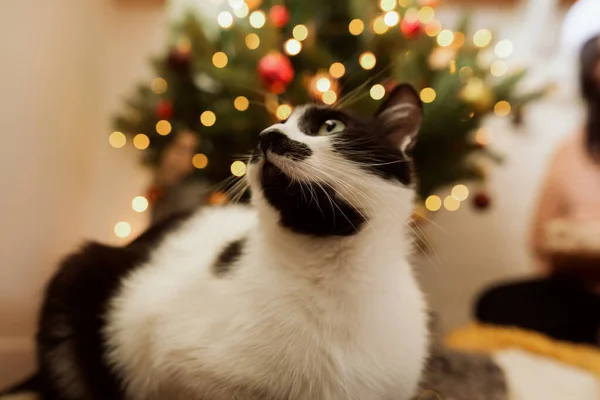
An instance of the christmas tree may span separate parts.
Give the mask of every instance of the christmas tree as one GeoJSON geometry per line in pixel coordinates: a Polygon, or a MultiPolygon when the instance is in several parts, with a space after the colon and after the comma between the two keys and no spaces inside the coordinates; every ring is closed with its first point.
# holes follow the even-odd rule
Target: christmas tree
{"type": "MultiPolygon", "coordinates": [[[[485,130],[481,127],[482,119],[493,112],[501,116],[511,116],[518,122],[523,107],[544,92],[520,93],[517,86],[526,73],[522,70],[509,72],[504,58],[512,52],[512,44],[506,40],[494,44],[489,30],[470,31],[467,20],[453,29],[445,29],[435,17],[436,0],[330,0],[326,1],[308,0],[229,0],[215,22],[220,28],[216,37],[209,37],[197,19],[189,16],[173,30],[168,52],[154,61],[156,78],[139,88],[115,121],[116,135],[130,135],[136,147],[145,151],[144,160],[151,165],[160,167],[161,153],[181,135],[194,136],[197,153],[186,163],[194,165],[193,177],[212,185],[245,174],[244,157],[252,151],[259,132],[279,119],[285,119],[296,105],[311,102],[340,105],[361,113],[373,113],[386,92],[398,82],[409,82],[419,90],[424,106],[425,120],[419,140],[413,151],[419,183],[418,194],[430,210],[440,209],[442,200],[432,195],[443,187],[465,181],[486,179],[482,162],[502,159],[488,147],[485,130]]],[[[457,185],[451,193],[456,204],[469,196],[465,186],[457,185]]],[[[475,206],[485,207],[490,200],[481,195],[475,197],[475,206]]]]}

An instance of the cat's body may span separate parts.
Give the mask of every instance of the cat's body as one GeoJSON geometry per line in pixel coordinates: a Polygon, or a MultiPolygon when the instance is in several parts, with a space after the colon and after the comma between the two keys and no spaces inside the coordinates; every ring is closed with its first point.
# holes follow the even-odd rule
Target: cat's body
{"type": "Polygon", "coordinates": [[[261,144],[247,168],[255,208],[235,206],[201,210],[187,218],[156,229],[124,249],[89,248],[70,261],[50,286],[39,336],[41,379],[51,390],[41,388],[47,399],[68,400],[100,399],[285,400],[390,400],[410,398],[417,386],[428,346],[425,304],[407,259],[411,249],[406,223],[411,211],[410,167],[400,149],[418,129],[420,111],[415,93],[404,86],[395,92],[374,120],[364,122],[332,109],[313,107],[298,109],[288,121],[261,133],[261,144]],[[103,256],[110,263],[109,274],[87,279],[89,268],[101,268],[103,256]],[[393,142],[397,147],[387,144],[388,135],[395,135],[393,142]],[[381,132],[369,137],[364,135],[370,130],[381,132]],[[78,315],[90,309],[95,315],[78,315]]]}

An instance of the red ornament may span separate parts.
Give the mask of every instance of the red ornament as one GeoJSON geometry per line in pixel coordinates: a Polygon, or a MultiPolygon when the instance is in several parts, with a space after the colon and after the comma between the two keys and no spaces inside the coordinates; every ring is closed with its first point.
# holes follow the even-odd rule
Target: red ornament
{"type": "Polygon", "coordinates": [[[171,118],[173,114],[173,105],[171,101],[167,100],[161,100],[158,104],[156,108],[156,115],[158,119],[165,120],[171,119],[171,118]]]}
{"type": "Polygon", "coordinates": [[[189,72],[191,65],[190,56],[190,52],[175,48],[169,52],[166,62],[168,67],[173,71],[179,73],[184,73],[189,72]]]}
{"type": "Polygon", "coordinates": [[[400,29],[404,36],[408,38],[413,38],[417,36],[421,33],[422,29],[421,25],[419,21],[414,21],[410,22],[405,19],[403,19],[400,25],[400,29]]]}
{"type": "Polygon", "coordinates": [[[257,68],[258,73],[263,83],[271,93],[280,94],[284,92],[289,84],[294,78],[294,69],[289,59],[281,53],[275,52],[270,52],[263,57],[259,62],[257,68]]]}
{"type": "Polygon", "coordinates": [[[491,204],[491,198],[489,194],[485,192],[481,192],[477,194],[476,194],[474,198],[473,199],[473,204],[477,209],[482,210],[489,208],[491,204]]]}
{"type": "Polygon", "coordinates": [[[289,12],[285,6],[281,5],[275,5],[270,9],[269,14],[269,18],[273,26],[277,28],[282,28],[286,25],[290,18],[289,12]]]}

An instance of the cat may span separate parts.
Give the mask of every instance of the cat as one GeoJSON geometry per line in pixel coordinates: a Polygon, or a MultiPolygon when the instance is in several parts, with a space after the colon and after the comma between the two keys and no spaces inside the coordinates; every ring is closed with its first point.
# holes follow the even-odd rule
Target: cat
{"type": "Polygon", "coordinates": [[[249,162],[246,177],[252,192],[252,207],[236,205],[200,209],[194,213],[174,216],[155,226],[126,247],[118,248],[92,243],[67,259],[47,288],[37,339],[39,370],[33,380],[19,388],[35,387],[45,400],[125,399],[264,400],[407,400],[415,393],[429,348],[426,305],[408,260],[411,248],[408,224],[414,198],[414,179],[408,150],[417,138],[422,118],[421,101],[412,87],[403,83],[392,90],[375,115],[365,119],[336,108],[317,105],[298,106],[288,119],[265,129],[249,162]]]}

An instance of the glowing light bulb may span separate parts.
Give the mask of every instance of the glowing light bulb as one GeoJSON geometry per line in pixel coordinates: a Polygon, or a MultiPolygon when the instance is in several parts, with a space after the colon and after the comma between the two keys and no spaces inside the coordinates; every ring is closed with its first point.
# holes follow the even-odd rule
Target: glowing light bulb
{"type": "Polygon", "coordinates": [[[293,110],[292,109],[290,105],[286,104],[282,104],[277,107],[275,112],[276,116],[279,120],[283,120],[287,119],[291,115],[293,110]]]}
{"type": "Polygon", "coordinates": [[[192,163],[195,168],[200,169],[206,168],[208,164],[208,160],[207,156],[201,153],[199,153],[194,155],[192,159],[192,163]]]}
{"type": "Polygon", "coordinates": [[[468,198],[469,194],[469,190],[468,189],[465,185],[460,184],[455,186],[454,186],[451,192],[452,197],[459,201],[464,201],[468,198]]]}
{"type": "Polygon", "coordinates": [[[121,148],[125,146],[126,142],[126,136],[121,132],[113,132],[109,137],[109,143],[112,147],[117,148],[121,148]]]}
{"type": "Polygon", "coordinates": [[[246,45],[249,49],[254,50],[258,48],[260,44],[260,39],[258,35],[254,33],[253,33],[246,35],[245,41],[246,45]]]}
{"type": "Polygon", "coordinates": [[[503,117],[508,116],[511,112],[511,104],[506,101],[500,101],[496,103],[494,107],[494,111],[497,116],[503,117]]]}
{"type": "Polygon", "coordinates": [[[161,120],[157,122],[156,126],[156,130],[159,135],[165,136],[171,133],[172,127],[169,121],[165,120],[161,120]]]}
{"type": "Polygon", "coordinates": [[[116,236],[120,238],[124,238],[128,237],[131,233],[131,226],[128,222],[121,221],[116,224],[114,228],[114,232],[116,236]]]}
{"type": "Polygon", "coordinates": [[[247,4],[243,3],[242,4],[239,8],[235,8],[234,10],[234,14],[239,18],[244,18],[248,16],[249,12],[249,8],[247,4]]]}
{"type": "Polygon", "coordinates": [[[503,58],[509,57],[513,52],[514,51],[514,47],[513,43],[509,40],[501,40],[496,44],[495,49],[495,53],[498,57],[503,58]]]}
{"type": "Polygon", "coordinates": [[[433,211],[433,212],[437,211],[441,208],[442,204],[441,198],[435,195],[428,196],[425,202],[425,206],[429,211],[433,211]]]}
{"type": "Polygon", "coordinates": [[[332,77],[337,78],[341,78],[345,73],[345,68],[343,64],[339,62],[335,62],[330,66],[329,71],[332,77]]]}
{"type": "Polygon", "coordinates": [[[457,200],[452,196],[450,195],[451,196],[447,196],[444,200],[444,207],[449,211],[455,211],[459,209],[461,202],[457,200]]]}
{"type": "Polygon", "coordinates": [[[425,6],[420,9],[418,13],[418,17],[419,21],[423,24],[427,24],[433,21],[433,20],[435,16],[435,11],[432,7],[428,6],[425,6]]]}
{"type": "Polygon", "coordinates": [[[164,94],[168,89],[168,84],[166,80],[162,78],[158,77],[158,78],[153,79],[151,83],[151,89],[154,93],[159,94],[164,94]]]}
{"type": "Polygon", "coordinates": [[[349,24],[349,31],[352,35],[357,36],[361,34],[364,30],[364,23],[362,20],[358,19],[353,19],[349,24]]]}
{"type": "Polygon", "coordinates": [[[247,168],[245,163],[241,161],[238,160],[233,162],[230,167],[230,170],[233,175],[237,177],[241,177],[245,175],[246,174],[246,170],[247,168]]]}
{"type": "Polygon", "coordinates": [[[238,96],[234,101],[234,107],[239,111],[244,111],[248,109],[249,105],[249,101],[246,97],[242,96],[238,96]]]}
{"type": "Polygon", "coordinates": [[[440,22],[436,20],[433,20],[425,25],[425,33],[430,37],[434,37],[438,35],[441,31],[442,30],[442,26],[440,22]]]}
{"type": "Polygon", "coordinates": [[[396,0],[381,0],[380,3],[380,8],[384,11],[389,11],[393,10],[396,6],[396,0]]]}
{"type": "Polygon", "coordinates": [[[330,105],[334,104],[337,100],[337,93],[332,90],[327,90],[327,91],[323,93],[322,98],[323,103],[330,105]]]}
{"type": "Polygon", "coordinates": [[[260,11],[255,11],[250,14],[249,20],[250,24],[253,28],[254,28],[258,29],[263,27],[266,21],[266,17],[264,12],[260,11]]]}
{"type": "Polygon", "coordinates": [[[359,63],[363,69],[368,70],[370,70],[374,68],[376,64],[376,58],[374,54],[370,52],[365,52],[360,55],[359,59],[359,63]]]}
{"type": "Polygon", "coordinates": [[[133,139],[134,148],[135,147],[140,150],[143,150],[148,148],[150,144],[150,140],[148,136],[144,134],[140,133],[141,134],[137,134],[133,139]]]}
{"type": "Polygon", "coordinates": [[[491,74],[496,77],[500,77],[506,74],[508,69],[508,68],[507,64],[503,61],[502,60],[498,60],[493,63],[490,70],[491,74]]]}
{"type": "Polygon", "coordinates": [[[221,27],[226,29],[231,27],[233,24],[233,17],[231,13],[226,11],[222,11],[224,12],[219,13],[217,19],[218,23],[221,27]]]}
{"type": "Polygon", "coordinates": [[[446,47],[451,45],[454,39],[454,34],[451,30],[445,29],[444,28],[437,36],[437,44],[443,47],[446,47]]]}
{"type": "Polygon", "coordinates": [[[301,42],[295,39],[290,39],[285,42],[284,46],[285,52],[289,55],[293,56],[299,54],[302,49],[302,45],[301,42]]]}
{"type": "Polygon", "coordinates": [[[385,91],[386,93],[384,86],[380,84],[376,84],[371,87],[370,91],[370,95],[372,99],[376,100],[380,100],[381,99],[385,96],[385,91]]]}
{"type": "Polygon", "coordinates": [[[228,63],[228,56],[223,52],[215,52],[212,58],[213,65],[217,68],[224,68],[228,63]]]}
{"type": "Polygon", "coordinates": [[[394,11],[390,11],[385,14],[384,19],[385,24],[389,27],[392,27],[399,23],[400,17],[398,13],[394,11]]]}
{"type": "Polygon", "coordinates": [[[200,117],[201,124],[207,127],[213,126],[216,122],[216,116],[213,111],[208,110],[203,112],[200,117]]]}
{"type": "Polygon", "coordinates": [[[296,40],[301,41],[305,40],[308,36],[308,30],[306,26],[304,25],[296,25],[293,30],[292,35],[296,40]]]}
{"type": "Polygon", "coordinates": [[[377,34],[383,34],[387,32],[389,28],[387,25],[383,16],[378,16],[373,22],[373,26],[372,24],[373,31],[377,34]]]}
{"type": "Polygon", "coordinates": [[[149,205],[148,201],[145,197],[141,196],[136,196],[132,201],[132,209],[137,212],[143,212],[147,210],[149,205]]]}
{"type": "Polygon", "coordinates": [[[324,93],[325,92],[330,89],[331,85],[331,81],[327,78],[323,77],[324,78],[319,78],[316,83],[316,86],[319,91],[324,93]]]}
{"type": "Polygon", "coordinates": [[[435,99],[437,95],[434,89],[429,87],[421,90],[420,95],[421,100],[425,103],[432,103],[435,99]]]}
{"type": "Polygon", "coordinates": [[[492,39],[492,35],[490,31],[486,29],[482,29],[477,31],[474,35],[473,39],[473,43],[478,47],[482,48],[487,46],[491,43],[492,39]]]}

